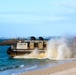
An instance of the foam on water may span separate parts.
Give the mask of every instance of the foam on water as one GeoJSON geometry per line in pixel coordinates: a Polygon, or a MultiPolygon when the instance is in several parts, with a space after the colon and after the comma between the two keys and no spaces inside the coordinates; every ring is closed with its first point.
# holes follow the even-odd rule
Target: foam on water
{"type": "Polygon", "coordinates": [[[45,59],[45,53],[40,53],[38,49],[34,49],[36,50],[32,50],[34,51],[29,54],[27,54],[19,56],[15,56],[14,58],[26,58],[29,59],[27,58],[33,59],[34,58],[41,59],[45,59]]]}
{"type": "Polygon", "coordinates": [[[58,60],[62,60],[69,59],[76,58],[76,42],[74,41],[74,37],[69,37],[71,36],[67,37],[63,38],[64,37],[58,38],[54,38],[49,40],[47,44],[47,48],[45,52],[46,53],[41,53],[36,49],[31,53],[30,54],[26,54],[21,56],[16,56],[13,58],[31,58],[44,59],[46,58],[58,60]]]}
{"type": "Polygon", "coordinates": [[[37,67],[37,65],[32,66],[28,68],[25,68],[22,64],[21,67],[17,69],[8,70],[0,72],[0,75],[17,75],[28,71],[29,70],[33,69],[37,67]]]}

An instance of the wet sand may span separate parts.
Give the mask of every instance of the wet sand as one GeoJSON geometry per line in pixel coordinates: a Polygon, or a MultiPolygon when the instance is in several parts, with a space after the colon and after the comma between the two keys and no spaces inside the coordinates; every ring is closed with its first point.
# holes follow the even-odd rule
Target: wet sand
{"type": "Polygon", "coordinates": [[[64,63],[66,64],[61,64],[53,67],[41,70],[32,71],[21,74],[19,75],[76,75],[76,59],[75,61],[64,63]]]}

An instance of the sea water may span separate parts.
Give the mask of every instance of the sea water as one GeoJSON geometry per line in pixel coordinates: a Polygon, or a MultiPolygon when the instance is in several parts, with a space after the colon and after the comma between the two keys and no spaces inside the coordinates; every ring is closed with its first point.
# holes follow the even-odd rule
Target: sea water
{"type": "MultiPolygon", "coordinates": [[[[35,58],[31,59],[26,59],[22,58],[24,59],[20,58],[22,59],[17,58],[19,59],[16,58],[12,59],[14,58],[10,58],[8,54],[6,53],[7,49],[9,46],[0,46],[0,75],[15,75],[25,72],[33,70],[43,69],[44,68],[51,67],[60,63],[63,63],[63,61],[52,60],[46,59],[35,59],[37,58],[33,59],[35,58]]],[[[65,60],[64,62],[66,62],[65,60]]]]}
{"type": "Polygon", "coordinates": [[[28,55],[26,54],[22,56],[17,56],[14,58],[10,58],[10,57],[6,52],[9,47],[10,46],[0,46],[0,75],[15,75],[25,72],[33,70],[36,70],[45,68],[54,66],[60,64],[71,61],[73,60],[69,60],[67,59],[71,59],[75,58],[75,53],[76,55],[75,49],[76,51],[75,46],[75,44],[73,40],[73,38],[54,38],[50,40],[49,40],[47,44],[47,48],[45,53],[39,53],[37,49],[33,50],[35,51],[33,52],[32,53],[28,55]]]}

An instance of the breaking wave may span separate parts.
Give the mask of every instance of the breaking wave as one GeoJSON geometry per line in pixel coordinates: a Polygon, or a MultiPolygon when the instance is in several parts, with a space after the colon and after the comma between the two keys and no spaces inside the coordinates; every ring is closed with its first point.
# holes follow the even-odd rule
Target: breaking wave
{"type": "Polygon", "coordinates": [[[66,37],[54,38],[50,39],[47,43],[47,48],[44,54],[43,52],[41,53],[40,54],[39,50],[35,49],[32,53],[23,55],[21,56],[16,56],[13,58],[32,58],[43,59],[47,58],[51,59],[60,60],[69,59],[76,58],[76,39],[73,38],[75,37],[68,36],[70,37],[66,37]]]}

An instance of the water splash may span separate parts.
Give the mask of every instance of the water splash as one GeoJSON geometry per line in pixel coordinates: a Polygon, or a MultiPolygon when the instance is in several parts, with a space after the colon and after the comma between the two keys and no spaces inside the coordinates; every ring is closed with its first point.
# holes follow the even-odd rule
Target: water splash
{"type": "Polygon", "coordinates": [[[59,60],[68,59],[75,58],[76,56],[75,57],[76,53],[76,45],[74,41],[73,37],[70,37],[66,38],[68,37],[65,38],[61,37],[63,38],[56,39],[52,39],[48,42],[47,47],[46,54],[46,58],[59,60]]]}
{"type": "Polygon", "coordinates": [[[71,36],[67,37],[55,38],[49,40],[47,44],[47,48],[45,52],[46,53],[40,53],[38,49],[35,49],[32,53],[23,55],[21,56],[15,56],[15,58],[31,58],[44,59],[46,58],[58,60],[62,60],[67,59],[76,58],[76,42],[74,41],[74,37],[69,37],[71,36]]]}
{"type": "Polygon", "coordinates": [[[38,49],[34,49],[36,50],[32,50],[34,51],[29,54],[27,54],[19,56],[15,56],[14,58],[26,58],[29,59],[27,58],[34,59],[32,58],[41,59],[45,59],[45,53],[41,52],[40,53],[38,49]]]}

